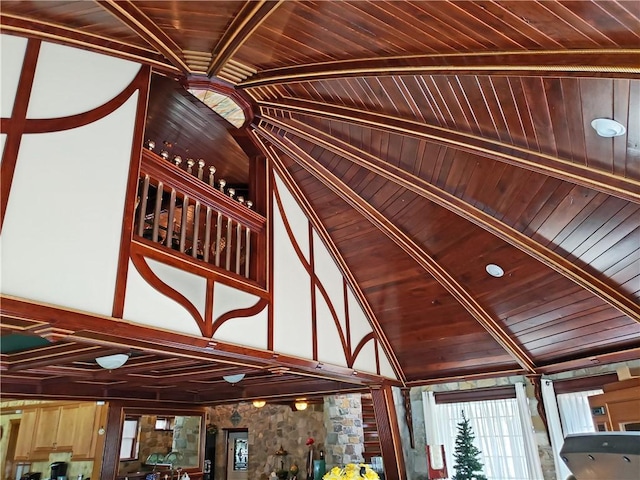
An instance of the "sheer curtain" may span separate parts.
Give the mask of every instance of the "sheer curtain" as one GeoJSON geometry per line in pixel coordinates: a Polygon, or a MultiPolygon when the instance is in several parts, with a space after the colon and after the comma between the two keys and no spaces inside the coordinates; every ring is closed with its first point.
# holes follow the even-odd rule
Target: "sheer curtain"
{"type": "Polygon", "coordinates": [[[528,441],[535,443],[532,431],[523,431],[517,398],[472,402],[439,404],[435,405],[435,423],[437,436],[444,445],[449,478],[455,474],[454,463],[455,439],[457,435],[457,424],[462,421],[462,410],[469,421],[475,436],[474,444],[482,451],[479,457],[484,466],[484,473],[489,480],[528,480],[541,478],[535,470],[530,468],[531,459],[528,458],[526,445],[528,441]],[[525,440],[525,435],[531,435],[531,440],[525,440]]]}
{"type": "Polygon", "coordinates": [[[571,393],[559,394],[557,396],[558,407],[564,435],[580,433],[587,433],[596,431],[591,413],[591,409],[588,400],[589,396],[603,393],[602,389],[591,390],[571,393]]]}
{"type": "Polygon", "coordinates": [[[556,476],[558,480],[564,480],[572,473],[561,459],[559,453],[566,436],[570,434],[596,432],[591,414],[591,410],[588,401],[588,396],[603,393],[603,389],[599,389],[555,395],[553,381],[546,379],[542,381],[542,395],[547,416],[547,420],[556,469],[556,476]]]}

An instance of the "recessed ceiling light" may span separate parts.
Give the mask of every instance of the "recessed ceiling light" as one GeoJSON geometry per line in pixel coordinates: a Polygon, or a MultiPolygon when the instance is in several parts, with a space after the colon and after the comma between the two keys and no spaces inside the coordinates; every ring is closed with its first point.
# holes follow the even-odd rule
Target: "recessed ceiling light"
{"type": "Polygon", "coordinates": [[[623,125],[618,122],[614,120],[603,118],[597,118],[592,121],[591,125],[596,131],[600,136],[609,138],[610,137],[614,137],[624,135],[626,131],[626,129],[623,125]]]}
{"type": "Polygon", "coordinates": [[[488,274],[494,277],[501,277],[505,274],[504,273],[503,269],[499,266],[495,264],[489,264],[486,266],[486,270],[488,274]]]}

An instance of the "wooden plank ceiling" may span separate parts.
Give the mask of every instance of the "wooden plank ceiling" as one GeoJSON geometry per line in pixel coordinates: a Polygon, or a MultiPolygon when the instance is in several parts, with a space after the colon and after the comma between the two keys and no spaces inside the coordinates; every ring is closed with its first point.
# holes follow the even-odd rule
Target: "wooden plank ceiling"
{"type": "MultiPolygon", "coordinates": [[[[148,133],[164,138],[180,123],[182,143],[193,142],[203,155],[216,155],[218,164],[237,183],[248,177],[248,142],[229,143],[215,113],[191,117],[197,100],[186,99],[182,83],[205,79],[234,92],[252,104],[254,116],[242,130],[225,127],[238,140],[249,136],[299,196],[356,286],[404,385],[513,373],[534,375],[640,357],[640,6],[637,1],[440,1],[436,2],[122,1],[95,2],[2,2],[2,31],[70,44],[150,64],[158,74],[174,80],[176,90],[151,99],[148,133]],[[590,124],[596,118],[615,119],[626,128],[625,136],[600,138],[590,124]],[[489,276],[484,267],[497,263],[505,272],[499,279],[489,276]]],[[[229,387],[220,394],[218,364],[171,357],[171,370],[163,370],[167,357],[140,353],[117,379],[144,399],[161,388],[189,391],[174,401],[208,401],[237,398],[229,387]]],[[[18,354],[3,355],[3,366],[16,371],[10,382],[47,383],[58,377],[94,385],[91,395],[112,378],[80,359],[45,367],[21,368],[18,354]]],[[[313,382],[290,375],[282,384],[302,383],[296,393],[340,389],[334,380],[313,382]]],[[[258,368],[251,396],[275,394],[258,368]]]]}

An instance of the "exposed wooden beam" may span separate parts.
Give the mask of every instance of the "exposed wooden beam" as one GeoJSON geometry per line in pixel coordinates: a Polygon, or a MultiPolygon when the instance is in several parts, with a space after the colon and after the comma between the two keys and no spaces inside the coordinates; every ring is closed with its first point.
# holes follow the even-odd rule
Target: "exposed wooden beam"
{"type": "Polygon", "coordinates": [[[77,47],[88,50],[152,66],[156,71],[168,74],[178,74],[182,71],[172,65],[154,50],[144,48],[114,39],[97,35],[81,30],[71,28],[29,18],[29,19],[3,12],[0,16],[0,32],[21,35],[77,47]]]}
{"type": "Polygon", "coordinates": [[[252,33],[284,0],[273,1],[263,0],[257,1],[246,1],[240,11],[234,18],[229,27],[225,32],[215,47],[212,53],[212,60],[210,65],[207,70],[207,76],[217,75],[227,62],[235,53],[252,33]]]}
{"type": "Polygon", "coordinates": [[[326,169],[290,140],[280,138],[263,128],[259,127],[255,131],[287,155],[342,199],[350,205],[404,251],[440,283],[499,344],[526,370],[530,372],[535,372],[535,365],[528,355],[478,303],[468,291],[463,287],[429,255],[406,235],[338,178],[326,169]]]}
{"type": "Polygon", "coordinates": [[[569,261],[557,253],[524,234],[442,189],[371,154],[356,148],[348,143],[309,126],[298,120],[283,121],[270,116],[262,115],[262,120],[330,151],[435,203],[491,233],[551,268],[597,296],[622,313],[639,322],[640,322],[640,304],[588,272],[575,263],[569,261]]]}
{"type": "Polygon", "coordinates": [[[168,35],[149,18],[130,0],[100,0],[95,2],[109,12],[168,59],[173,65],[185,74],[189,73],[190,69],[183,59],[181,47],[174,42],[168,35]]]}
{"type": "Polygon", "coordinates": [[[289,98],[284,98],[278,101],[257,101],[260,106],[351,123],[394,133],[428,140],[444,146],[451,147],[556,178],[592,189],[636,203],[640,203],[640,182],[581,165],[549,155],[471,134],[462,133],[454,130],[430,125],[386,114],[380,114],[349,107],[339,106],[308,100],[300,100],[289,98]]]}
{"type": "Polygon", "coordinates": [[[538,76],[583,76],[596,77],[605,75],[609,78],[638,78],[640,71],[638,64],[639,49],[581,49],[579,50],[565,50],[482,52],[462,54],[447,54],[383,57],[336,61],[308,64],[264,70],[239,84],[242,87],[248,88],[252,87],[337,78],[383,75],[503,75],[521,75],[534,74],[538,76]]]}

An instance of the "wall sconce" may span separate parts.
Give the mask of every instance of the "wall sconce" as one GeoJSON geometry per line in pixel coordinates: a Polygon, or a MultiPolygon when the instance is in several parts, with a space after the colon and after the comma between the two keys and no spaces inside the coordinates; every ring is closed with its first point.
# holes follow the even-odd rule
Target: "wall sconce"
{"type": "Polygon", "coordinates": [[[234,374],[236,375],[231,375],[223,376],[223,379],[227,382],[233,385],[241,381],[245,376],[245,374],[234,374]]]}
{"type": "Polygon", "coordinates": [[[297,411],[299,411],[306,410],[308,406],[308,403],[303,399],[299,400],[296,400],[294,404],[295,407],[297,411]]]}
{"type": "Polygon", "coordinates": [[[259,408],[261,408],[265,406],[266,405],[266,401],[262,400],[255,400],[252,402],[254,407],[259,408]]]}
{"type": "Polygon", "coordinates": [[[130,354],[116,354],[112,355],[95,358],[98,365],[107,370],[113,370],[119,368],[125,364],[129,358],[130,354]]]}

